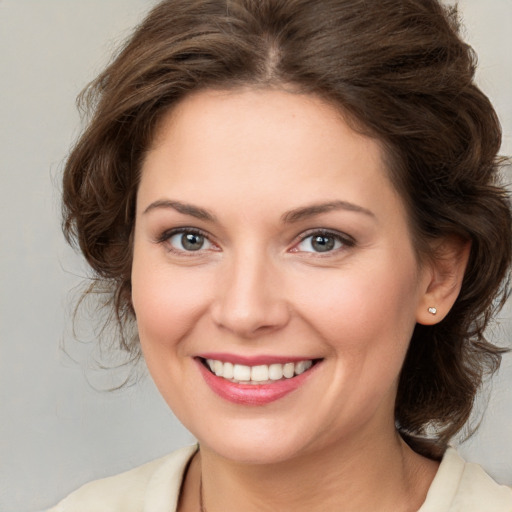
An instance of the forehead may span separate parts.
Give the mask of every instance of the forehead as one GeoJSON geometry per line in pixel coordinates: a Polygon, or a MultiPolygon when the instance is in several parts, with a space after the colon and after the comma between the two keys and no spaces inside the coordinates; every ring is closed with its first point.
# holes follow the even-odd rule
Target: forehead
{"type": "Polygon", "coordinates": [[[180,195],[179,199],[191,200],[199,196],[207,203],[218,201],[238,202],[245,211],[254,201],[256,205],[276,201],[291,208],[297,203],[341,200],[361,203],[362,208],[383,200],[396,208],[399,200],[389,179],[383,156],[383,151],[378,141],[354,131],[336,108],[315,96],[268,89],[244,89],[232,91],[201,91],[185,98],[160,121],[152,147],[148,153],[143,165],[139,195],[146,201],[159,194],[180,195]]]}

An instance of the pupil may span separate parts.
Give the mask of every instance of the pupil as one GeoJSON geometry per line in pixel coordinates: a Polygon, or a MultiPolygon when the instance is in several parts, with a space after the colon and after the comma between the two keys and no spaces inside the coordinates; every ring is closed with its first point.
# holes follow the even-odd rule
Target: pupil
{"type": "Polygon", "coordinates": [[[313,238],[312,243],[313,248],[318,252],[325,252],[329,251],[333,249],[335,244],[335,241],[333,237],[321,236],[317,236],[313,238]]]}
{"type": "Polygon", "coordinates": [[[204,238],[203,236],[191,233],[182,235],[182,243],[183,247],[187,250],[194,251],[200,250],[204,243],[204,238]]]}

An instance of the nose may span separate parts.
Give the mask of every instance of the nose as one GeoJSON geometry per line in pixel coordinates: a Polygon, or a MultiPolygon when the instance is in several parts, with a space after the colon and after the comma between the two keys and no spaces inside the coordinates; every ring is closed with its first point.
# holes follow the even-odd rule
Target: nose
{"type": "Polygon", "coordinates": [[[285,296],[282,272],[271,262],[263,256],[252,255],[240,257],[224,268],[219,278],[218,288],[212,308],[212,317],[218,327],[229,331],[238,337],[246,339],[252,339],[281,329],[289,322],[290,314],[290,308],[285,296]]]}

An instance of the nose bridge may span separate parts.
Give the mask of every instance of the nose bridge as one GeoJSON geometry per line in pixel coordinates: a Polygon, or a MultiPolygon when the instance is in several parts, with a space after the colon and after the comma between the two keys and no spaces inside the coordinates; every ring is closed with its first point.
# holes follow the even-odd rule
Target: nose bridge
{"type": "Polygon", "coordinates": [[[288,320],[288,308],[280,282],[279,271],[272,259],[262,250],[253,249],[241,252],[233,255],[225,266],[223,274],[220,278],[223,282],[219,284],[219,291],[215,305],[214,318],[218,325],[231,331],[241,337],[252,337],[275,330],[285,325],[288,320]]]}

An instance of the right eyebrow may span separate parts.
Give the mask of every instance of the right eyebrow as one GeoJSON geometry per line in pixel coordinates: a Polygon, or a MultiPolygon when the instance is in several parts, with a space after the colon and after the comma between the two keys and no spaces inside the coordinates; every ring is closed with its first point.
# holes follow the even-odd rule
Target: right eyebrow
{"type": "Polygon", "coordinates": [[[205,209],[195,206],[194,205],[173,200],[157,200],[149,205],[142,213],[145,214],[156,209],[172,209],[180,213],[194,217],[198,219],[213,222],[217,221],[215,217],[212,213],[205,209]]]}

